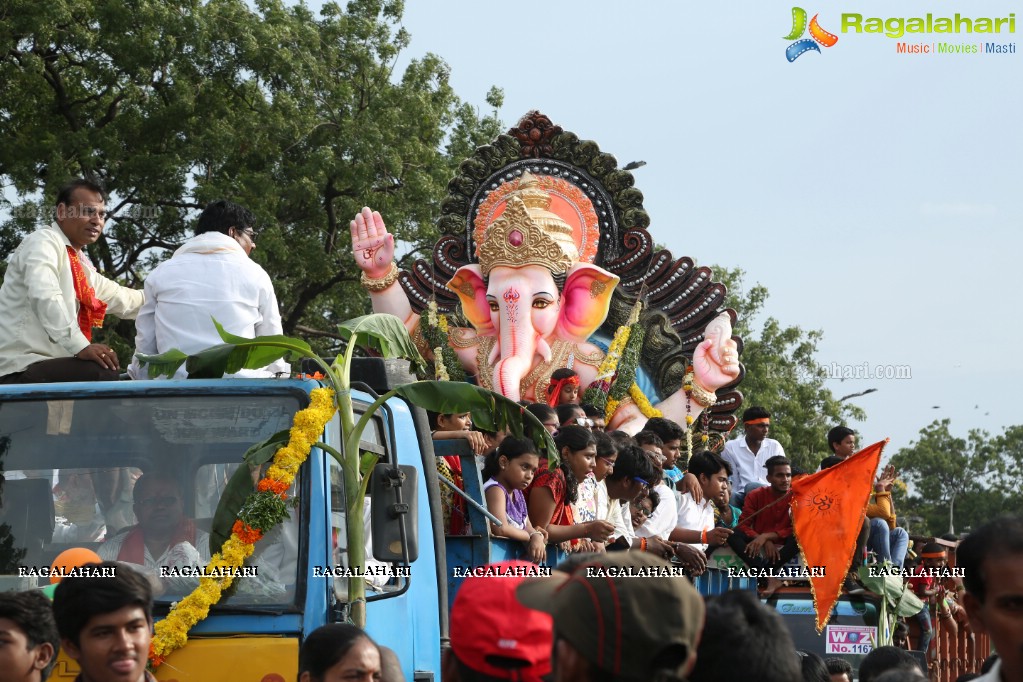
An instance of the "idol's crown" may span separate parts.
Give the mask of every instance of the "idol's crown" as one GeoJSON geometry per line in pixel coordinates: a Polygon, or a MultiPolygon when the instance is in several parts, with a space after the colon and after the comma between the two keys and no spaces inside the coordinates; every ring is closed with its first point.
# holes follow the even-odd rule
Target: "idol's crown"
{"type": "Polygon", "coordinates": [[[505,210],[485,231],[482,244],[478,247],[478,258],[483,275],[487,276],[492,269],[499,266],[520,267],[528,265],[540,265],[555,274],[563,274],[580,259],[572,229],[564,219],[549,210],[551,196],[539,187],[537,180],[527,172],[522,175],[515,192],[509,194],[505,210]]]}

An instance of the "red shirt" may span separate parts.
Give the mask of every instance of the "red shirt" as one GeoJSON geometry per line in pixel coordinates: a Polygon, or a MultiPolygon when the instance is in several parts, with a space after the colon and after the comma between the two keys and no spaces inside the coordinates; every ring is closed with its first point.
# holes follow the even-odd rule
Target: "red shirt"
{"type": "Polygon", "coordinates": [[[558,525],[565,526],[574,524],[574,515],[571,505],[567,503],[567,482],[564,472],[558,467],[551,469],[547,468],[546,462],[542,462],[538,472],[525,492],[528,507],[532,493],[537,488],[548,488],[552,493],[555,505],[550,525],[558,525]]]}
{"type": "Polygon", "coordinates": [[[913,589],[917,595],[922,597],[925,590],[932,590],[936,585],[936,578],[929,576],[918,576],[920,575],[909,578],[908,583],[911,589],[913,589]]]}
{"type": "Polygon", "coordinates": [[[775,501],[780,499],[771,487],[767,486],[755,489],[746,495],[743,510],[737,528],[741,532],[751,539],[762,533],[771,532],[777,533],[780,539],[785,540],[793,533],[788,501],[775,501]],[[774,504],[751,519],[752,514],[774,502],[774,504]]]}

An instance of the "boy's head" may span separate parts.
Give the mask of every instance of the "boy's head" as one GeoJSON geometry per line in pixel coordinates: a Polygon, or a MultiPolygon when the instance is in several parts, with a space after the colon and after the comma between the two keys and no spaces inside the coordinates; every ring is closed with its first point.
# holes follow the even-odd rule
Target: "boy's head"
{"type": "Polygon", "coordinates": [[[821,462],[820,469],[823,470],[839,464],[843,461],[845,461],[841,458],[833,455],[824,458],[821,462]]]}
{"type": "Polygon", "coordinates": [[[428,415],[430,422],[431,429],[439,431],[455,431],[472,430],[472,420],[470,412],[458,413],[450,414],[429,412],[428,415]]]}
{"type": "Polygon", "coordinates": [[[655,417],[648,420],[644,427],[644,431],[652,431],[662,440],[662,453],[665,457],[664,469],[669,469],[675,466],[681,454],[681,446],[685,433],[681,426],[675,422],[661,417],[655,417]]]}
{"type": "Polygon", "coordinates": [[[827,434],[828,444],[835,456],[839,457],[843,459],[847,458],[855,452],[856,444],[856,438],[855,433],[851,428],[844,426],[838,426],[831,429],[827,434]]]}
{"type": "Polygon", "coordinates": [[[1023,601],[1023,519],[1019,516],[1003,516],[990,521],[969,534],[957,548],[958,567],[963,571],[966,592],[963,596],[963,604],[974,632],[989,635],[992,643],[1001,656],[1001,675],[1004,680],[1023,679],[1023,620],[1020,616],[1020,606],[1023,601]]]}
{"type": "Polygon", "coordinates": [[[694,454],[689,463],[688,471],[697,477],[702,489],[704,497],[710,500],[722,499],[722,490],[727,487],[729,477],[731,473],[730,465],[714,452],[708,451],[702,451],[694,454]]]}
{"type": "MultiPolygon", "coordinates": [[[[605,480],[609,496],[613,499],[622,500],[633,500],[644,495],[649,488],[660,480],[660,475],[656,471],[646,455],[640,448],[634,445],[625,445],[619,449],[614,467],[608,474],[605,480]]],[[[600,445],[598,439],[598,453],[600,445]]]]}
{"type": "Polygon", "coordinates": [[[0,678],[13,682],[46,681],[55,663],[59,646],[59,638],[49,599],[36,589],[27,591],[0,593],[0,678]]]}
{"type": "Polygon", "coordinates": [[[589,418],[593,423],[592,430],[596,432],[604,432],[606,429],[606,421],[604,412],[592,404],[586,403],[580,405],[588,419],[589,418]]]}
{"type": "Polygon", "coordinates": [[[140,682],[144,677],[152,633],[152,589],[146,577],[122,563],[106,561],[99,564],[85,564],[88,568],[107,569],[105,577],[66,577],[58,585],[54,594],[53,611],[63,648],[81,667],[84,678],[94,682],[140,682]]]}
{"type": "Polygon", "coordinates": [[[791,487],[792,472],[790,460],[783,456],[780,455],[769,458],[765,463],[765,467],[767,471],[767,479],[769,484],[776,493],[786,493],[791,487]]]}
{"type": "Polygon", "coordinates": [[[561,426],[576,424],[579,425],[589,426],[589,421],[581,407],[576,404],[563,404],[558,405],[555,409],[561,426]]]}
{"type": "Polygon", "coordinates": [[[659,473],[663,472],[665,465],[666,459],[663,452],[664,448],[664,444],[661,438],[653,431],[643,430],[635,435],[634,439],[641,449],[648,453],[652,463],[659,473]]]}
{"type": "Polygon", "coordinates": [[[747,442],[760,443],[766,438],[769,432],[770,420],[771,415],[766,408],[759,406],[753,406],[744,411],[743,416],[743,421],[745,436],[747,442]]]}
{"type": "Polygon", "coordinates": [[[940,569],[945,565],[947,558],[946,547],[937,543],[928,543],[923,548],[921,554],[922,566],[927,569],[940,569]]]}

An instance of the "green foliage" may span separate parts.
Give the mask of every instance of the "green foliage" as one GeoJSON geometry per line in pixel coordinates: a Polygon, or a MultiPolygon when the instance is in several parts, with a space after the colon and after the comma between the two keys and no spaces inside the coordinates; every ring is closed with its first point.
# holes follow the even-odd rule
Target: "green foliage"
{"type": "Polygon", "coordinates": [[[900,515],[923,519],[923,527],[911,524],[913,533],[936,536],[949,532],[960,532],[967,527],[977,527],[1008,508],[1013,497],[1018,498],[1018,488],[1006,488],[1005,472],[1011,470],[1012,445],[1018,443],[1020,427],[1010,427],[1003,436],[992,438],[985,432],[974,428],[964,439],[951,434],[949,419],[935,421],[920,431],[919,439],[899,451],[890,461],[910,486],[911,494],[899,507],[900,515]]]}
{"type": "Polygon", "coordinates": [[[826,374],[816,359],[817,345],[824,333],[818,330],[806,331],[797,326],[785,326],[775,318],[769,316],[758,330],[754,325],[763,310],[769,294],[763,285],[757,284],[747,289],[743,286],[744,272],[738,268],[730,270],[714,266],[715,277],[729,288],[726,306],[737,310],[738,318],[734,332],[743,338],[742,360],[746,374],[739,388],[744,396],[744,407],[758,405],[766,407],[772,414],[771,437],[780,441],[788,457],[805,470],[816,471],[822,458],[830,453],[826,438],[828,430],[851,419],[862,420],[866,415],[860,407],[838,401],[824,385],[826,374]]]}
{"type": "Polygon", "coordinates": [[[402,321],[393,315],[374,313],[346,321],[338,325],[338,330],[343,340],[350,342],[353,336],[358,336],[357,345],[376,353],[385,358],[398,358],[410,360],[411,371],[417,375],[426,371],[426,362],[416,347],[402,321]]]}
{"type": "Polygon", "coordinates": [[[232,527],[249,495],[255,492],[255,482],[253,481],[252,468],[258,469],[272,460],[275,453],[288,442],[290,431],[284,430],[276,433],[249,448],[243,456],[244,465],[235,470],[224,489],[211,522],[210,539],[210,554],[219,552],[223,544],[231,535],[232,527]]]}
{"type": "MultiPolygon", "coordinates": [[[[406,260],[422,254],[438,237],[433,225],[446,184],[462,155],[501,131],[496,112],[503,94],[494,88],[485,98],[494,111],[484,115],[458,98],[449,83],[449,68],[437,55],[427,55],[395,73],[395,63],[410,38],[400,26],[403,3],[392,0],[355,0],[344,7],[328,2],[316,16],[307,6],[274,0],[169,1],[45,3],[9,0],[0,11],[0,115],[6,138],[0,149],[0,182],[18,195],[0,229],[0,253],[10,253],[27,232],[48,219],[57,189],[64,181],[81,174],[101,180],[111,194],[106,235],[88,251],[101,272],[137,289],[149,269],[187,238],[198,210],[214,198],[228,198],[250,207],[258,217],[257,248],[253,255],[274,279],[286,333],[314,335],[317,353],[335,347],[333,326],[368,309],[349,250],[348,221],[366,203],[383,212],[396,238],[406,243],[406,260]]],[[[106,326],[100,338],[122,351],[133,346],[133,324],[106,326]]]]}
{"type": "Polygon", "coordinates": [[[507,430],[516,437],[530,436],[540,453],[545,454],[551,466],[555,466],[559,461],[558,453],[553,441],[543,424],[530,412],[514,401],[492,391],[463,382],[441,381],[418,381],[395,388],[394,393],[427,410],[444,414],[471,412],[473,425],[482,430],[494,432],[507,430]]]}
{"type": "Polygon", "coordinates": [[[177,349],[171,349],[159,355],[137,354],[140,362],[147,364],[149,377],[171,376],[185,363],[189,378],[218,378],[244,369],[262,368],[285,356],[294,361],[312,354],[309,344],[302,340],[281,335],[263,336],[251,339],[231,334],[217,321],[211,318],[213,324],[224,343],[203,350],[190,356],[177,349]]]}
{"type": "Polygon", "coordinates": [[[871,575],[871,571],[874,567],[860,566],[857,573],[860,580],[866,589],[875,594],[884,596],[897,617],[907,617],[918,613],[923,607],[923,602],[909,589],[908,584],[900,576],[891,576],[871,575]]]}

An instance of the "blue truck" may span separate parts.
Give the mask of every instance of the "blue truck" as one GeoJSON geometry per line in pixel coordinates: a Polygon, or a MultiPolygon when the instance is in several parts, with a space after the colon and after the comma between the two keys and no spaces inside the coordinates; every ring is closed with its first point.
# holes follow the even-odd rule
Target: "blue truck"
{"type": "MultiPolygon", "coordinates": [[[[288,427],[320,382],[308,379],[223,379],[20,385],[0,386],[0,465],[4,478],[0,496],[0,589],[29,589],[49,585],[49,566],[67,549],[86,548],[112,559],[108,543],[136,524],[131,493],[134,480],[142,473],[157,471],[172,477],[181,491],[183,516],[194,522],[199,545],[205,543],[220,496],[248,447],[288,427]]],[[[388,400],[365,431],[361,448],[380,455],[366,501],[368,534],[383,559],[369,561],[377,575],[367,593],[367,629],[371,636],[397,653],[408,680],[439,680],[441,647],[446,643],[448,607],[462,578],[451,567],[470,567],[521,556],[521,544],[491,538],[482,505],[468,505],[474,535],[445,538],[438,496],[440,487],[426,414],[398,397],[388,400]]],[[[294,483],[291,519],[261,540],[246,566],[253,567],[189,634],[189,642],[156,671],[159,680],[251,679],[269,682],[296,679],[298,648],[303,637],[324,623],[344,621],[348,616],[345,490],[340,464],[316,447],[294,483]]],[[[354,367],[356,412],[364,410],[391,382],[409,380],[381,360],[366,359],[354,367]]],[[[155,617],[165,617],[171,604],[192,590],[199,580],[183,571],[149,571],[157,590],[155,617]]],[[[467,472],[477,472],[465,441],[449,441],[447,452],[465,457],[467,472]]],[[[321,435],[324,444],[342,449],[337,416],[321,435]]],[[[78,668],[63,656],[50,679],[73,679],[78,668]]],[[[478,474],[466,476],[466,492],[478,504],[482,499],[478,474]]],[[[201,564],[208,555],[198,550],[194,561],[201,564]]]]}

